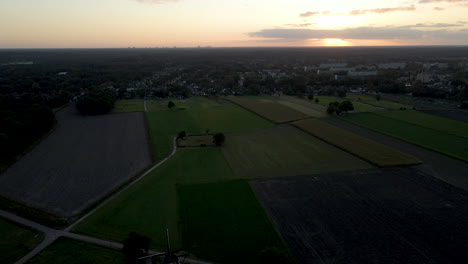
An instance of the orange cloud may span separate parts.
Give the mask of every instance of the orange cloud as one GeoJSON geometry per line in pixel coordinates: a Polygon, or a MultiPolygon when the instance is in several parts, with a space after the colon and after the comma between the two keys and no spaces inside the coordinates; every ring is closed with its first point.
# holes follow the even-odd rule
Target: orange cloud
{"type": "Polygon", "coordinates": [[[414,11],[417,9],[413,6],[407,6],[409,7],[405,7],[385,8],[368,9],[360,10],[356,10],[350,11],[349,15],[363,15],[369,13],[376,13],[380,14],[392,12],[407,11],[414,11]]]}

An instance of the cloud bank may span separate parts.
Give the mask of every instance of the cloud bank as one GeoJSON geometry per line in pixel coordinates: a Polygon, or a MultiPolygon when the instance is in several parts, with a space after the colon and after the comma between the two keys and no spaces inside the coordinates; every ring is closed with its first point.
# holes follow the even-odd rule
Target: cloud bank
{"type": "Polygon", "coordinates": [[[359,27],[353,28],[335,30],[325,29],[264,29],[256,32],[247,33],[250,37],[270,39],[296,40],[317,39],[323,39],[332,38],[348,40],[420,40],[439,39],[448,39],[453,40],[468,41],[468,29],[464,29],[453,31],[445,29],[431,30],[425,30],[401,27],[359,27]]]}
{"type": "Polygon", "coordinates": [[[173,2],[177,2],[180,0],[131,0],[134,1],[141,3],[160,4],[173,2]]]}

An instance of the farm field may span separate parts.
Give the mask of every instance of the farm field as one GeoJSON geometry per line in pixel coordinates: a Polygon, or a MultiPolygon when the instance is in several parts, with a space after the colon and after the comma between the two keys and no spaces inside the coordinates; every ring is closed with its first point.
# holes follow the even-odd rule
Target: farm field
{"type": "Polygon", "coordinates": [[[2,263],[13,263],[28,253],[38,245],[43,239],[43,234],[39,232],[24,228],[7,220],[0,218],[0,258],[2,263]]]}
{"type": "Polygon", "coordinates": [[[230,166],[239,178],[254,178],[323,173],[327,172],[342,171],[372,168],[372,165],[316,138],[294,127],[287,125],[276,126],[276,127],[246,132],[234,133],[227,134],[227,139],[222,150],[224,155],[230,166]]]}
{"type": "Polygon", "coordinates": [[[144,110],[144,100],[142,99],[125,99],[121,100],[117,100],[114,107],[113,112],[115,113],[134,112],[143,112],[144,110]]]}
{"type": "Polygon", "coordinates": [[[121,242],[125,239],[130,232],[134,231],[151,237],[153,247],[162,249],[166,247],[165,234],[166,227],[170,229],[172,247],[177,250],[182,249],[182,242],[179,227],[179,203],[176,186],[180,184],[201,183],[232,179],[234,176],[219,148],[188,148],[179,150],[177,154],[159,168],[134,185],[79,224],[74,230],[76,232],[121,242]]]}
{"type": "MultiPolygon", "coordinates": [[[[191,98],[184,101],[185,108],[182,110],[178,109],[168,110],[167,109],[159,111],[146,113],[152,141],[152,148],[153,154],[156,160],[160,160],[169,155],[172,150],[172,146],[171,137],[175,136],[181,131],[185,131],[189,134],[204,134],[208,129],[210,133],[223,132],[233,132],[268,127],[274,124],[232,103],[222,100],[218,102],[204,98],[191,98]]],[[[179,101],[174,101],[177,107],[179,101]]]]}
{"type": "Polygon", "coordinates": [[[414,157],[386,146],[329,124],[317,119],[308,119],[295,122],[292,124],[302,130],[337,147],[357,156],[379,167],[390,167],[406,165],[412,165],[420,163],[422,162],[414,157]]]}
{"type": "Polygon", "coordinates": [[[468,145],[468,139],[452,135],[439,131],[423,127],[394,119],[371,113],[363,113],[359,114],[341,116],[342,119],[388,135],[396,137],[401,139],[457,158],[468,161],[468,148],[465,147],[468,145]]]}
{"type": "Polygon", "coordinates": [[[284,244],[246,181],[229,181],[224,182],[190,185],[183,185],[179,187],[182,234],[184,248],[199,258],[214,261],[218,263],[256,263],[256,257],[263,250],[269,247],[285,248],[284,244]]]}
{"type": "Polygon", "coordinates": [[[256,180],[251,182],[254,191],[278,227],[286,242],[302,263],[460,263],[465,263],[468,256],[466,240],[468,233],[468,193],[416,169],[404,168],[383,169],[312,176],[305,176],[256,180]]]}
{"type": "Polygon", "coordinates": [[[74,216],[100,199],[119,185],[125,182],[151,164],[151,159],[143,113],[130,113],[83,117],[76,114],[73,105],[58,112],[57,117],[59,124],[52,134],[45,139],[6,171],[0,175],[0,194],[6,197],[66,218],[74,216]]]}
{"type": "Polygon", "coordinates": [[[82,242],[64,238],[60,238],[55,241],[49,246],[37,255],[27,262],[27,264],[43,264],[56,263],[79,264],[87,263],[88,264],[123,264],[128,263],[125,256],[121,251],[102,247],[82,242]]]}
{"type": "Polygon", "coordinates": [[[262,102],[261,97],[256,99],[249,97],[228,97],[229,100],[259,115],[273,122],[278,123],[284,123],[296,120],[304,119],[309,117],[309,115],[274,101],[270,102],[271,101],[262,102]]]}
{"type": "Polygon", "coordinates": [[[376,114],[406,122],[428,128],[467,138],[468,138],[468,123],[464,122],[457,121],[446,118],[440,117],[434,115],[423,113],[416,111],[408,110],[410,111],[385,111],[377,113],[376,114]]]}
{"type": "Polygon", "coordinates": [[[462,111],[464,110],[422,110],[419,112],[423,112],[427,114],[435,115],[441,117],[447,118],[458,121],[464,122],[468,122],[468,110],[462,111]]]}
{"type": "MultiPolygon", "coordinates": [[[[382,108],[377,107],[362,103],[356,102],[352,102],[354,107],[354,111],[352,112],[368,112],[382,110],[382,108]]],[[[327,107],[332,102],[341,102],[349,99],[345,98],[341,98],[328,96],[315,96],[314,99],[319,99],[319,103],[324,106],[327,107]]]]}
{"type": "Polygon", "coordinates": [[[400,108],[412,109],[413,107],[410,105],[402,104],[395,102],[386,100],[385,101],[386,97],[381,95],[381,100],[378,100],[374,97],[363,95],[361,94],[347,93],[346,98],[354,101],[361,102],[381,107],[388,109],[396,110],[400,110],[400,108]]]}
{"type": "Polygon", "coordinates": [[[321,120],[332,125],[346,130],[366,138],[370,139],[418,158],[423,162],[422,164],[413,166],[429,174],[453,185],[468,191],[468,177],[466,177],[466,171],[468,171],[468,163],[411,143],[391,136],[386,135],[346,121],[338,118],[329,118],[321,120]]]}
{"type": "Polygon", "coordinates": [[[279,103],[289,107],[303,113],[312,117],[322,117],[326,116],[326,107],[324,107],[324,106],[314,102],[315,101],[306,100],[302,98],[298,98],[296,97],[283,95],[276,101],[279,103]]]}
{"type": "Polygon", "coordinates": [[[392,101],[397,102],[404,104],[413,106],[419,110],[444,110],[457,109],[458,107],[456,103],[441,99],[435,99],[415,97],[410,96],[406,95],[392,94],[382,94],[382,97],[392,101]]]}

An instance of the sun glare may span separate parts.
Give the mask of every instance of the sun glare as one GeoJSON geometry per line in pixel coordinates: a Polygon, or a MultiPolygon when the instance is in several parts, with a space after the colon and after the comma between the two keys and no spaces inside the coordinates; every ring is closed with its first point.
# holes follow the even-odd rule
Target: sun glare
{"type": "Polygon", "coordinates": [[[327,39],[323,39],[323,41],[322,41],[324,46],[348,46],[349,44],[348,42],[342,39],[328,38],[327,39]]]}

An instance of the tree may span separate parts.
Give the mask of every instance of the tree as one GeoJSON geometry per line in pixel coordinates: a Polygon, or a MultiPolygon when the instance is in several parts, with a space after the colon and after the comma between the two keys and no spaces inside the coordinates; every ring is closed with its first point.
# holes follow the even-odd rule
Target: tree
{"type": "Polygon", "coordinates": [[[89,92],[77,100],[76,105],[77,110],[83,115],[90,115],[105,114],[111,111],[114,107],[116,99],[115,92],[109,89],[97,89],[89,92]]]}
{"type": "Polygon", "coordinates": [[[315,100],[316,103],[319,103],[319,99],[317,97],[315,100]]]}
{"type": "Polygon", "coordinates": [[[150,238],[136,233],[135,232],[131,232],[128,237],[127,237],[123,243],[123,247],[122,251],[127,255],[129,262],[130,263],[137,263],[137,259],[140,257],[144,256],[149,251],[150,243],[151,242],[150,238]]]}
{"type": "Polygon", "coordinates": [[[222,133],[217,133],[213,135],[213,143],[217,146],[222,146],[225,141],[225,135],[222,133]]]}
{"type": "Polygon", "coordinates": [[[168,106],[169,109],[171,109],[175,107],[175,103],[173,101],[169,101],[168,106]]]}
{"type": "Polygon", "coordinates": [[[180,131],[178,134],[177,138],[180,139],[182,139],[187,136],[187,135],[186,131],[180,131]]]}
{"type": "Polygon", "coordinates": [[[332,115],[336,113],[337,113],[337,107],[335,105],[331,104],[330,104],[327,109],[327,114],[332,115]]]}
{"type": "Polygon", "coordinates": [[[308,94],[308,98],[307,96],[308,100],[312,100],[311,101],[315,98],[314,97],[311,93],[309,96],[308,94]]]}
{"type": "Polygon", "coordinates": [[[338,111],[340,112],[344,112],[353,111],[354,109],[354,107],[351,101],[347,100],[342,102],[338,105],[338,111]]]}
{"type": "Polygon", "coordinates": [[[379,94],[376,95],[376,100],[379,101],[381,100],[381,95],[379,94]]]}

